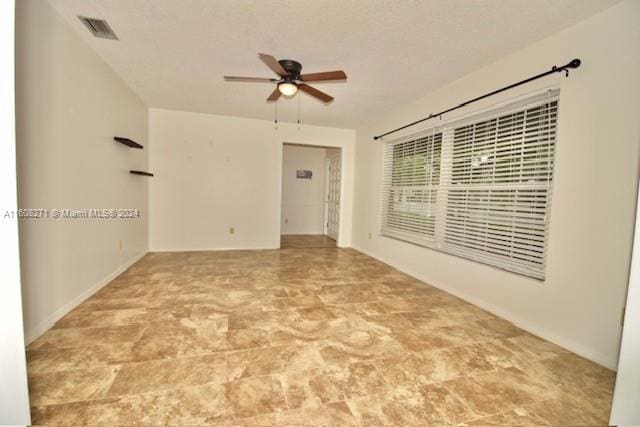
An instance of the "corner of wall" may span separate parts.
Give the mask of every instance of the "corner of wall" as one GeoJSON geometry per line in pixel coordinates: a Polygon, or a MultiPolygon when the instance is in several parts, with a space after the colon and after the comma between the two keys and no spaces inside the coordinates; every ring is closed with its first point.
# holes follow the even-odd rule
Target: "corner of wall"
{"type": "Polygon", "coordinates": [[[92,285],[80,294],[46,317],[36,325],[25,332],[25,339],[27,344],[31,343],[45,332],[55,325],[56,322],[94,294],[124,272],[149,252],[145,251],[135,256],[121,265],[102,279],[92,285]]]}

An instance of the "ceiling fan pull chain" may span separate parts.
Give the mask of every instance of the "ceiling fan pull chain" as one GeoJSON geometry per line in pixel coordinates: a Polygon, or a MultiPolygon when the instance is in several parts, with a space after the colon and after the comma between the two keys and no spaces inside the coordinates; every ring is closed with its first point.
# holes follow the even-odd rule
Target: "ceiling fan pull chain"
{"type": "Polygon", "coordinates": [[[301,97],[299,93],[297,97],[298,99],[298,111],[297,126],[298,132],[300,129],[300,125],[301,105],[301,97]]]}
{"type": "Polygon", "coordinates": [[[275,108],[275,112],[274,129],[277,130],[278,128],[278,101],[276,100],[274,104],[275,108]]]}

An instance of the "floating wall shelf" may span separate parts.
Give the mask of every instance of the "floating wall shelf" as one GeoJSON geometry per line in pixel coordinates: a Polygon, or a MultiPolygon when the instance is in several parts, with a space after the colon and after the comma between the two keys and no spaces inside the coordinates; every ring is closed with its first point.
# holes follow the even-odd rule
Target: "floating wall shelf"
{"type": "Polygon", "coordinates": [[[114,136],[114,140],[127,146],[132,148],[143,149],[143,146],[137,143],[130,139],[116,136],[115,138],[114,136]]]}
{"type": "Polygon", "coordinates": [[[144,171],[130,170],[130,173],[135,175],[139,175],[153,177],[154,175],[153,173],[145,172],[144,171]]]}
{"type": "MultiPolygon", "coordinates": [[[[143,149],[144,147],[140,144],[137,143],[129,138],[119,137],[115,136],[114,139],[115,141],[125,145],[131,148],[143,149]]],[[[154,176],[153,174],[148,172],[135,170],[128,171],[132,174],[136,175],[152,177],[154,176]]]]}

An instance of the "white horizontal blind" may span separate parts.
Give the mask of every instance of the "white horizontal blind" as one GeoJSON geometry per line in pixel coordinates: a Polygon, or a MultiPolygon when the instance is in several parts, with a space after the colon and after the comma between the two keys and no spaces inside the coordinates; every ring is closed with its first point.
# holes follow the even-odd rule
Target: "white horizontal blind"
{"type": "Polygon", "coordinates": [[[539,279],[544,279],[558,108],[558,90],[531,99],[513,108],[491,111],[464,121],[457,121],[423,133],[421,138],[404,139],[385,144],[382,234],[398,238],[539,279]],[[422,191],[429,191],[429,197],[421,197],[420,203],[408,204],[408,188],[414,188],[407,182],[418,182],[422,191]],[[428,150],[430,143],[440,157],[439,161],[428,157],[418,161],[411,150],[428,150]],[[423,179],[422,169],[437,170],[438,182],[423,179]],[[424,168],[421,161],[428,162],[431,169],[424,168]],[[397,177],[414,177],[405,182],[397,177]],[[421,140],[422,147],[415,146],[421,140]]]}
{"type": "Polygon", "coordinates": [[[433,130],[426,134],[418,134],[384,145],[384,166],[382,216],[382,234],[421,244],[433,242],[435,223],[435,208],[440,176],[442,134],[433,130]]]}
{"type": "Polygon", "coordinates": [[[558,100],[549,98],[544,103],[523,108],[496,116],[477,119],[472,123],[456,126],[448,130],[448,141],[452,144],[451,159],[445,162],[451,170],[450,179],[446,186],[447,198],[443,249],[448,252],[540,279],[544,278],[544,271],[556,131],[558,100]]]}

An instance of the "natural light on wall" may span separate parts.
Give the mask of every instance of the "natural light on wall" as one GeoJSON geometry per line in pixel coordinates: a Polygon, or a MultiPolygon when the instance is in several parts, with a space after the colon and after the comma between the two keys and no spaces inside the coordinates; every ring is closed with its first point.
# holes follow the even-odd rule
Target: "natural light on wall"
{"type": "Polygon", "coordinates": [[[384,148],[382,218],[381,231],[383,235],[410,242],[542,280],[545,276],[545,260],[549,222],[559,91],[554,90],[507,106],[451,122],[385,143],[384,148]]]}

